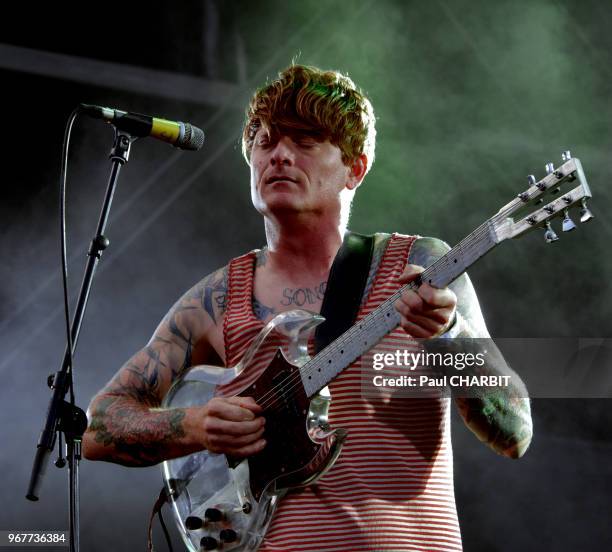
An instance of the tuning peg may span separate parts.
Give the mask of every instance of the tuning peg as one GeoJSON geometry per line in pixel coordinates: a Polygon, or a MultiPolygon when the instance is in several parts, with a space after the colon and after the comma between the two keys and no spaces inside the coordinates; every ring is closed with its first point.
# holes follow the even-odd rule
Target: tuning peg
{"type": "Polygon", "coordinates": [[[547,175],[553,173],[554,171],[554,167],[553,163],[547,163],[545,167],[547,175]]]}
{"type": "Polygon", "coordinates": [[[530,175],[527,176],[527,178],[529,186],[531,186],[535,185],[536,181],[536,180],[535,176],[530,174],[530,175]]]}
{"type": "Polygon", "coordinates": [[[586,198],[582,198],[581,205],[582,203],[582,207],[580,211],[580,222],[583,223],[590,221],[594,216],[587,206],[587,202],[586,198]]]}
{"type": "Polygon", "coordinates": [[[558,240],[559,239],[557,235],[552,228],[550,224],[550,221],[546,221],[546,225],[545,238],[546,243],[551,243],[558,240]]]}
{"type": "Polygon", "coordinates": [[[577,227],[576,226],[572,219],[571,219],[569,215],[569,211],[566,207],[566,209],[564,209],[564,218],[562,222],[562,231],[564,232],[568,232],[573,230],[577,227]]]}
{"type": "Polygon", "coordinates": [[[562,153],[562,159],[564,162],[570,160],[571,158],[571,154],[570,150],[567,150],[562,153]]]}

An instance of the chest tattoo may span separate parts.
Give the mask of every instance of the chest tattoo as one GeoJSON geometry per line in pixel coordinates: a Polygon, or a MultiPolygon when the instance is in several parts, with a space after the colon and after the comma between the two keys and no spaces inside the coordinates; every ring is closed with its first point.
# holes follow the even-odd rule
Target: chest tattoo
{"type": "Polygon", "coordinates": [[[285,306],[294,305],[300,307],[306,305],[312,305],[322,300],[328,283],[324,281],[312,288],[305,287],[303,288],[284,288],[282,294],[281,304],[285,306]]]}
{"type": "Polygon", "coordinates": [[[253,296],[252,304],[254,312],[257,318],[261,320],[265,320],[269,315],[277,314],[276,310],[272,307],[268,307],[262,303],[253,296]]]}

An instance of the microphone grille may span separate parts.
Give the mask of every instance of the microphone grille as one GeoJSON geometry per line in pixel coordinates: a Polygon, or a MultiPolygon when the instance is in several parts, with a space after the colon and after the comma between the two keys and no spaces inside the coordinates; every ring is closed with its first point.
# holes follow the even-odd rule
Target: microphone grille
{"type": "Polygon", "coordinates": [[[205,136],[203,130],[188,123],[184,123],[185,130],[183,138],[176,142],[175,146],[183,149],[195,151],[200,149],[203,145],[205,136]]]}

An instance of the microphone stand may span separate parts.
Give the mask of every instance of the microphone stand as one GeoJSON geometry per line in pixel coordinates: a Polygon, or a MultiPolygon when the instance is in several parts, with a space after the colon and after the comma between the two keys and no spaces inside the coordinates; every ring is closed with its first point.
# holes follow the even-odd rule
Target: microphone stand
{"type": "Polygon", "coordinates": [[[75,404],[72,389],[72,367],[69,362],[75,351],[96,267],[102,253],[109,246],[109,241],[104,235],[112,201],[121,167],[128,161],[131,143],[136,139],[126,132],[115,128],[114,142],[110,155],[112,166],[95,236],[92,241],[88,253],[88,258],[81,286],[74,317],[71,327],[72,351],[66,346],[61,369],[48,377],[47,383],[53,392],[48,408],[45,424],[39,438],[26,498],[33,501],[37,501],[42,480],[44,476],[50,455],[54,448],[56,439],[59,435],[59,456],[55,463],[56,467],[63,467],[66,463],[62,455],[62,432],[65,438],[69,473],[69,489],[70,511],[69,520],[70,542],[70,552],[79,552],[79,466],[82,438],[87,426],[87,418],[85,412],[75,404]],[[64,399],[70,390],[70,402],[64,399]]]}

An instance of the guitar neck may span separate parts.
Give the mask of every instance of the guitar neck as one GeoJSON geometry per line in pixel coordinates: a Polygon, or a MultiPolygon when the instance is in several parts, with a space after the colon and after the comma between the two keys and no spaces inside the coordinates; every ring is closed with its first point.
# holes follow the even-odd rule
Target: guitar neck
{"type": "Polygon", "coordinates": [[[373,311],[350,328],[309,361],[301,367],[302,379],[307,396],[310,398],[324,387],[359,357],[373,347],[385,336],[400,324],[400,316],[393,305],[406,289],[416,289],[424,282],[438,288],[446,287],[494,247],[498,241],[490,219],[475,230],[421,273],[416,280],[400,288],[373,311]]]}

